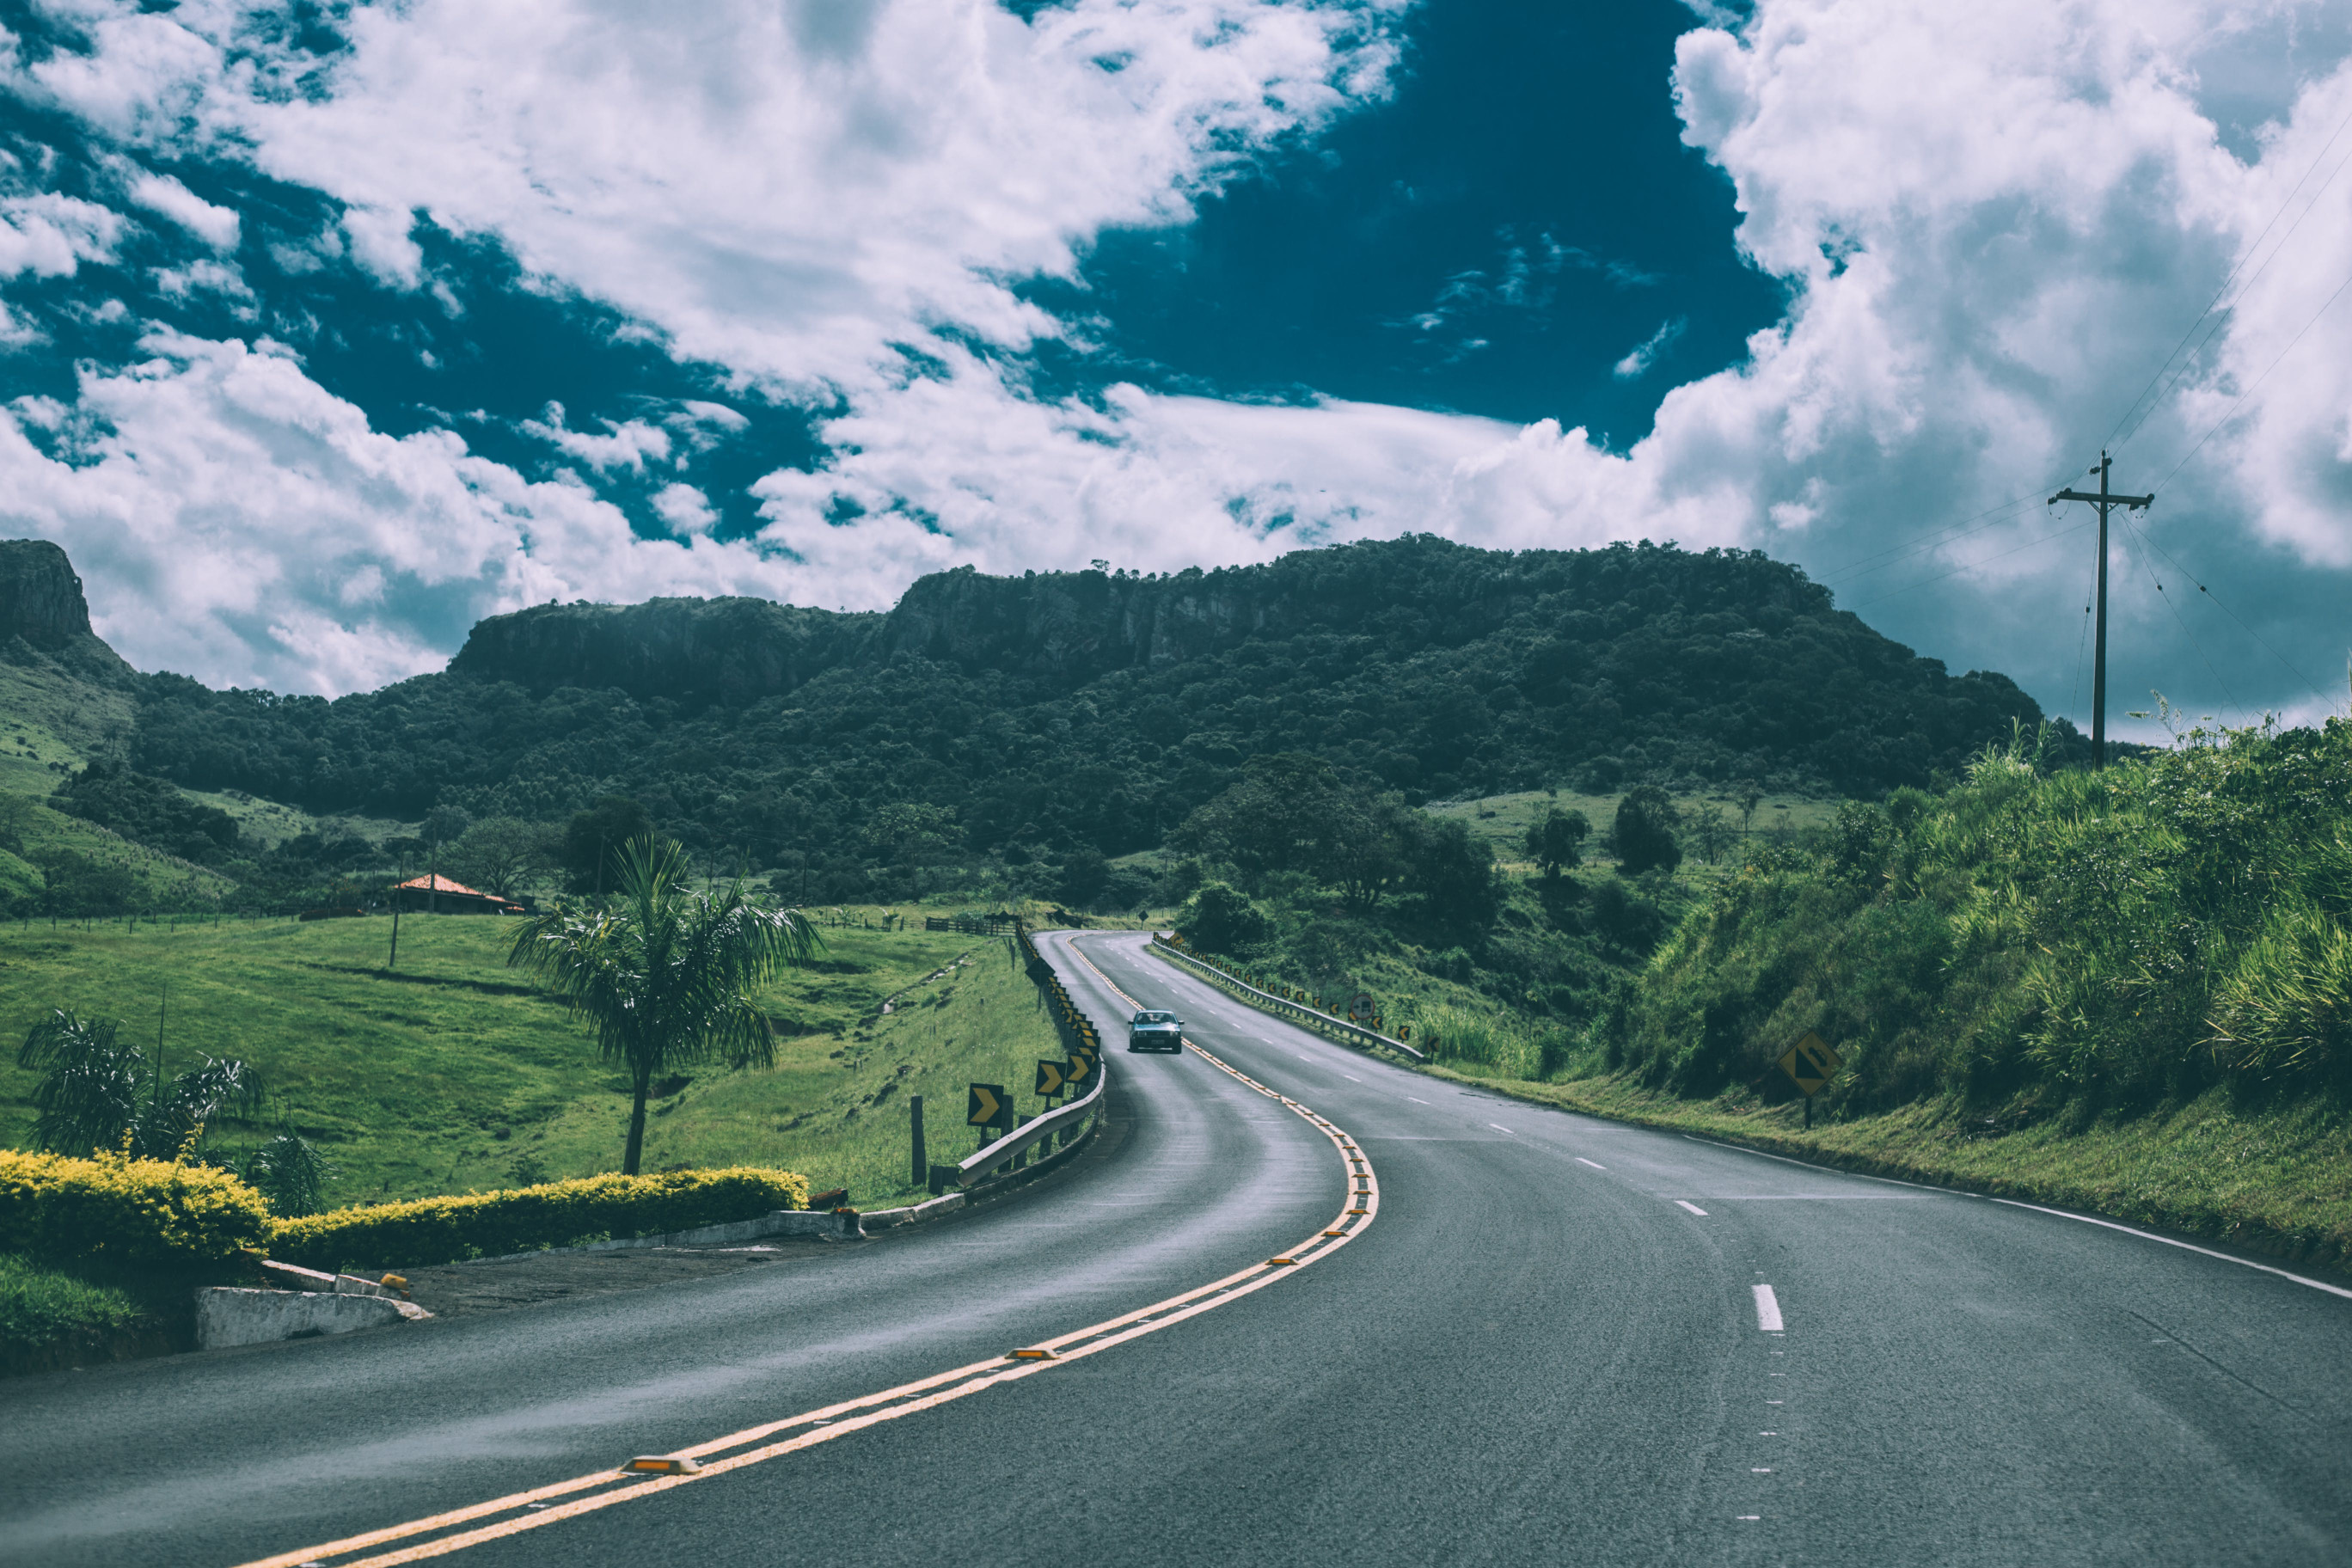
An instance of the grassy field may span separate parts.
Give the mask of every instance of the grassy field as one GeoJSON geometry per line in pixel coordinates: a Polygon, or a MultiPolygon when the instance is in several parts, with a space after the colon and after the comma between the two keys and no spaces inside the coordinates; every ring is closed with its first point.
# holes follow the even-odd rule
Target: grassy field
{"type": "MultiPolygon", "coordinates": [[[[1586,842],[1586,865],[1614,866],[1603,845],[1622,795],[1583,795],[1566,791],[1552,794],[1538,790],[1457,801],[1431,803],[1423,808],[1432,815],[1464,820],[1474,833],[1494,843],[1497,859],[1506,870],[1518,875],[1532,875],[1538,868],[1525,859],[1524,838],[1531,821],[1548,805],[1582,811],[1591,825],[1592,837],[1586,842]]],[[[1782,838],[1827,823],[1834,816],[1838,802],[1774,793],[1761,798],[1748,827],[1757,836],[1782,838]]],[[[1741,802],[1728,791],[1675,795],[1675,805],[1685,811],[1711,805],[1724,813],[1736,835],[1740,822],[1741,802]]],[[[1685,875],[1703,874],[1710,869],[1685,841],[1685,875]]],[[[1723,865],[1734,864],[1737,855],[1727,855],[1723,865]]]]}
{"type": "MultiPolygon", "coordinates": [[[[628,1101],[623,1073],[596,1058],[589,1032],[503,960],[511,923],[478,917],[404,918],[398,973],[383,972],[390,920],[109,922],[86,928],[0,927],[0,1035],[10,1045],[48,1007],[120,1018],[126,1033],[152,1051],[161,1020],[166,1073],[195,1066],[198,1053],[243,1057],[259,1068],[273,1098],[260,1122],[215,1130],[221,1144],[249,1143],[283,1122],[320,1142],[336,1168],[328,1200],[336,1205],[493,1188],[618,1169],[628,1101]]],[[[826,950],[816,969],[791,973],[762,998],[781,1036],[774,1070],[697,1067],[661,1085],[647,1128],[646,1169],[754,1163],[801,1171],[817,1190],[847,1184],[859,1206],[877,1206],[911,1191],[906,1097],[924,1094],[935,1160],[971,1152],[961,1124],[967,1081],[998,1082],[1027,1093],[1036,1058],[1061,1055],[1034,989],[1013,965],[1004,940],[850,926],[824,929],[826,950]]],[[[0,1145],[29,1145],[34,1075],[15,1067],[12,1050],[0,1062],[0,1145]]]]}

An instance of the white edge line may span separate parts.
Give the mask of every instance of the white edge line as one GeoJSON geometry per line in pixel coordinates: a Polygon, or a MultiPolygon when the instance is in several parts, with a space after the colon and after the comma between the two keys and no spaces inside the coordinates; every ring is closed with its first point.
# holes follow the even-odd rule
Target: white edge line
{"type": "Polygon", "coordinates": [[[1748,1147],[1683,1132],[1678,1135],[1688,1141],[1842,1176],[1902,1185],[1943,1195],[1958,1197],[1979,1197],[1982,1195],[1926,1184],[1856,1172],[1783,1156],[1748,1147]]]}
{"type": "MultiPolygon", "coordinates": [[[[2010,1199],[1992,1197],[1989,1201],[2112,1229],[2266,1273],[2351,1300],[2352,1290],[2287,1271],[2111,1221],[2010,1199]]],[[[1947,1196],[1985,1198],[1982,1194],[1826,1166],[1684,1132],[1685,1140],[1829,1173],[1906,1186],[1947,1196]]]]}
{"type": "Polygon", "coordinates": [[[1691,1214],[1702,1217],[1706,1217],[1708,1212],[1685,1200],[1674,1200],[1676,1205],[1687,1211],[1691,1214]]]}
{"type": "Polygon", "coordinates": [[[2111,1229],[2273,1275],[2293,1282],[2352,1300],[2352,1289],[2297,1275],[2285,1270],[2203,1247],[2187,1242],[2103,1219],[2009,1199],[1994,1198],[1992,1202],[2111,1229]]]}
{"type": "Polygon", "coordinates": [[[1759,1332],[1784,1332],[1782,1317],[1771,1285],[1759,1283],[1751,1287],[1759,1332]]]}

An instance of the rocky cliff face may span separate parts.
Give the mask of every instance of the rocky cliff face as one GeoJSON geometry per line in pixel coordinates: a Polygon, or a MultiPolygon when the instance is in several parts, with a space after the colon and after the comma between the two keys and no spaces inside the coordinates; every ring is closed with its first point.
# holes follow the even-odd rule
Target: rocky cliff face
{"type": "Polygon", "coordinates": [[[761,599],[736,597],[708,600],[673,598],[625,606],[581,603],[539,606],[478,623],[448,668],[453,674],[513,681],[540,693],[561,687],[623,690],[641,699],[661,697],[694,706],[716,702],[732,706],[789,692],[824,670],[857,658],[882,616],[793,607],[761,599]]]}
{"type": "Polygon", "coordinates": [[[882,648],[962,667],[1078,680],[1131,666],[1157,667],[1205,655],[1297,621],[1300,608],[1283,586],[1231,571],[1208,574],[1194,570],[1152,580],[1093,572],[1004,578],[984,576],[966,567],[921,578],[909,588],[879,633],[882,648]]]}
{"type": "Polygon", "coordinates": [[[41,651],[60,651],[93,636],[82,585],[64,549],[45,540],[0,541],[0,643],[16,637],[41,651]]]}

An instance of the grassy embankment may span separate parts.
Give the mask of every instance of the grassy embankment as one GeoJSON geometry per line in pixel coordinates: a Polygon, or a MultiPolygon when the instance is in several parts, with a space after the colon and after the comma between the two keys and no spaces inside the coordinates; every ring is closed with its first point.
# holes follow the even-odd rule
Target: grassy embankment
{"type": "MultiPolygon", "coordinates": [[[[1395,965],[1363,969],[1391,1016],[1439,1052],[1438,1070],[1486,1082],[1513,1094],[1858,1168],[2098,1211],[2340,1269],[2352,1258],[2352,723],[2334,720],[2319,731],[2204,733],[2098,773],[2046,771],[2033,736],[1987,752],[1953,788],[1834,806],[1812,831],[1759,841],[1726,874],[1688,889],[1673,930],[1574,1030],[1395,965]],[[1845,1057],[1809,1132],[1777,1056],[1810,1030],[1845,1057]]],[[[1522,882],[1486,942],[1505,943],[1550,894],[1522,882]]],[[[1589,909],[1604,889],[1590,871],[1555,901],[1589,909]]]]}
{"type": "Polygon", "coordinates": [[[1535,1101],[1737,1142],[1829,1165],[2074,1208],[2215,1239],[2343,1273],[2352,1254],[2352,1131],[2341,1110],[2323,1103],[2242,1106],[2224,1089],[2147,1111],[2109,1113],[2078,1125],[2058,1121],[2009,1129],[1964,1105],[1933,1101],[1802,1130],[1801,1107],[1737,1091],[1696,1104],[1615,1074],[1534,1083],[1441,1066],[1429,1070],[1535,1101]]]}
{"type": "MultiPolygon", "coordinates": [[[[198,1051],[256,1063],[273,1097],[260,1124],[215,1128],[214,1142],[231,1147],[258,1140],[283,1121],[320,1143],[337,1171],[328,1199],[337,1205],[494,1188],[617,1169],[628,1102],[623,1074],[597,1059],[588,1031],[503,961],[510,923],[477,917],[403,920],[399,972],[383,971],[390,920],[276,921],[0,927],[0,1030],[10,1044],[47,1007],[122,1018],[126,1034],[152,1046],[166,985],[165,1071],[194,1066],[198,1051]]],[[[860,1206],[879,1206],[911,1191],[906,1096],[923,1093],[936,1158],[968,1152],[961,1122],[967,1080],[1028,1089],[1035,1058],[1061,1054],[1034,988],[1011,963],[1003,939],[849,927],[824,929],[826,949],[815,969],[789,973],[762,998],[780,1033],[774,1070],[696,1067],[658,1086],[646,1136],[646,1168],[757,1163],[801,1171],[817,1190],[847,1184],[860,1206]]],[[[13,1064],[0,1060],[0,1145],[29,1146],[34,1076],[13,1064]]]]}

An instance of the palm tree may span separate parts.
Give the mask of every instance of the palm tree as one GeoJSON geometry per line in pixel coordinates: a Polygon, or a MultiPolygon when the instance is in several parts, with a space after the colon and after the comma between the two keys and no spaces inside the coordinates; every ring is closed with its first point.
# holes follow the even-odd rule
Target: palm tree
{"type": "Polygon", "coordinates": [[[625,1064],[634,1086],[623,1173],[639,1173],[649,1090],[656,1078],[677,1067],[717,1058],[734,1067],[772,1065],[775,1048],[767,1016],[748,994],[782,967],[805,965],[823,944],[811,921],[798,910],[762,908],[749,897],[740,879],[720,893],[699,893],[688,887],[683,852],[677,844],[646,836],[630,840],[616,855],[621,885],[611,901],[583,908],[562,903],[526,921],[511,943],[509,963],[543,973],[573,1013],[593,1026],[603,1058],[625,1064]]]}
{"type": "Polygon", "coordinates": [[[135,1157],[170,1159],[188,1150],[223,1112],[253,1112],[262,1104],[262,1085],[251,1068],[239,1059],[202,1058],[202,1065],[164,1083],[161,1059],[151,1065],[138,1046],[120,1039],[118,1023],[57,1010],[33,1025],[16,1055],[19,1067],[43,1071],[34,1092],[36,1143],[43,1149],[71,1153],[127,1149],[135,1157]]]}

